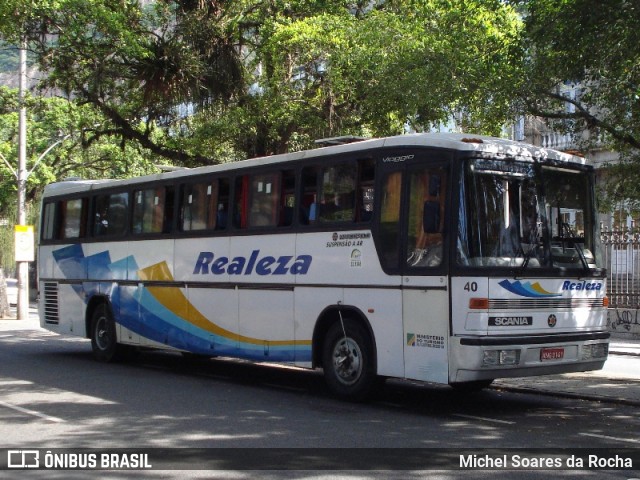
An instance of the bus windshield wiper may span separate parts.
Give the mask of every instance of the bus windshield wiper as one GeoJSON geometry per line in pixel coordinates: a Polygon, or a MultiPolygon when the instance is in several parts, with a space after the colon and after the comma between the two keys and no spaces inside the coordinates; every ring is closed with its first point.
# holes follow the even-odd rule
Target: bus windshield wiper
{"type": "Polygon", "coordinates": [[[589,272],[589,266],[586,257],[582,248],[579,244],[579,238],[572,228],[568,223],[564,222],[562,224],[563,229],[568,233],[568,240],[573,239],[573,244],[578,254],[585,271],[585,272],[589,272]]]}
{"type": "Polygon", "coordinates": [[[527,268],[529,263],[540,243],[541,236],[540,232],[537,227],[532,230],[536,233],[530,236],[530,242],[531,240],[530,246],[525,253],[523,249],[523,262],[520,268],[520,276],[527,268]]]}

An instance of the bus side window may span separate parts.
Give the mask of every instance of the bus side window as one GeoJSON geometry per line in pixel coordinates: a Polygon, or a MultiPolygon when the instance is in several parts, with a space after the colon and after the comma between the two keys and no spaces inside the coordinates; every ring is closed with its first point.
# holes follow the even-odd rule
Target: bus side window
{"type": "Polygon", "coordinates": [[[411,267],[436,267],[442,263],[444,205],[446,182],[446,171],[441,168],[431,168],[413,172],[410,177],[410,200],[408,222],[408,250],[407,265],[411,267]]]}
{"type": "Polygon", "coordinates": [[[280,185],[280,172],[272,173],[251,175],[250,186],[251,198],[248,219],[248,226],[253,227],[259,227],[276,226],[279,207],[280,185]]]}
{"type": "Polygon", "coordinates": [[[133,220],[133,228],[132,230],[134,234],[147,233],[160,233],[164,231],[166,221],[165,216],[166,191],[164,187],[158,187],[149,189],[134,191],[133,220]]]}
{"type": "Polygon", "coordinates": [[[302,225],[307,225],[314,224],[317,219],[318,178],[318,167],[306,167],[302,169],[301,181],[302,193],[299,211],[299,223],[302,225]]]}
{"type": "Polygon", "coordinates": [[[321,188],[319,198],[319,204],[316,205],[316,215],[319,222],[325,222],[329,223],[340,222],[350,222],[354,221],[354,217],[356,204],[355,200],[356,188],[357,168],[355,162],[343,162],[345,163],[323,168],[321,172],[321,188]]]}
{"type": "Polygon", "coordinates": [[[359,162],[359,168],[358,189],[359,193],[358,198],[359,203],[357,213],[357,222],[369,222],[373,216],[374,198],[375,162],[371,159],[361,159],[359,162]]]}
{"type": "Polygon", "coordinates": [[[355,208],[356,174],[356,169],[355,164],[349,162],[324,169],[320,203],[319,220],[327,222],[349,222],[354,220],[355,208]]]}
{"type": "Polygon", "coordinates": [[[80,238],[84,237],[85,232],[85,228],[87,208],[87,199],[74,199],[59,202],[60,210],[60,223],[59,238],[63,239],[80,238]]]}
{"type": "Polygon", "coordinates": [[[295,187],[296,181],[295,172],[291,170],[282,172],[282,191],[280,201],[280,213],[278,226],[283,227],[292,226],[295,213],[295,201],[296,191],[295,187]]]}
{"type": "Polygon", "coordinates": [[[126,232],[128,212],[128,193],[120,193],[108,195],[100,195],[95,198],[95,217],[93,223],[93,233],[95,236],[114,235],[122,235],[126,232]]]}
{"type": "Polygon", "coordinates": [[[43,222],[42,231],[41,235],[43,240],[52,240],[56,239],[56,227],[55,223],[56,219],[56,213],[58,202],[49,202],[44,205],[42,217],[43,217],[43,222]]]}
{"type": "Polygon", "coordinates": [[[206,183],[187,184],[182,187],[181,218],[180,231],[191,231],[204,230],[210,228],[215,228],[216,222],[215,207],[217,203],[218,191],[217,192],[218,183],[217,180],[206,183]]]}
{"type": "Polygon", "coordinates": [[[392,172],[383,179],[381,198],[381,209],[379,217],[379,238],[381,249],[381,260],[384,266],[389,269],[396,269],[399,267],[400,251],[400,234],[399,236],[402,189],[402,172],[392,172]]]}

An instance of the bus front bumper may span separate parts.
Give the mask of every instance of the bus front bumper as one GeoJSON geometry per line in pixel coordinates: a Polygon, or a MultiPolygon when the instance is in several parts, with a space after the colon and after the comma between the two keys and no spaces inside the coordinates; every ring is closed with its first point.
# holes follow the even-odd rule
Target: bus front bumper
{"type": "Polygon", "coordinates": [[[452,337],[450,345],[451,366],[449,376],[450,383],[454,383],[510,377],[520,377],[577,372],[602,369],[608,355],[610,333],[606,332],[587,332],[574,334],[542,335],[507,337],[494,336],[490,337],[452,337]]]}

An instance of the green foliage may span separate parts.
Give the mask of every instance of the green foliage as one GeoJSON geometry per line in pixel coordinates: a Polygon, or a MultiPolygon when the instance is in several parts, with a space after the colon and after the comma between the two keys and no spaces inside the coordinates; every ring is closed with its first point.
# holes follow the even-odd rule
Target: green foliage
{"type": "MultiPolygon", "coordinates": [[[[115,136],[183,165],[196,165],[310,147],[314,138],[346,134],[384,135],[403,132],[409,125],[419,131],[445,121],[455,112],[468,130],[496,133],[511,113],[511,100],[521,78],[516,67],[521,51],[518,41],[520,22],[513,9],[498,0],[414,0],[382,2],[323,0],[162,1],[147,3],[116,0],[49,0],[35,4],[33,0],[9,0],[1,9],[23,25],[41,70],[47,72],[44,85],[66,92],[78,103],[91,105],[107,119],[95,136],[115,136]]],[[[0,32],[11,42],[19,41],[15,24],[0,20],[0,32]]]]}
{"type": "Polygon", "coordinates": [[[572,134],[583,150],[610,150],[620,153],[622,160],[620,164],[611,168],[607,176],[608,184],[604,192],[606,204],[610,205],[625,196],[633,202],[640,202],[640,180],[637,166],[640,161],[640,48],[640,4],[627,0],[613,0],[605,2],[594,0],[528,0],[517,3],[526,10],[526,41],[529,47],[529,55],[526,67],[526,82],[523,97],[528,112],[549,120],[555,130],[572,134]],[[579,89],[574,97],[573,90],[561,87],[567,83],[579,89]]]}
{"type": "Polygon", "coordinates": [[[486,1],[458,1],[382,2],[375,8],[348,9],[343,2],[323,2],[322,8],[309,8],[308,2],[286,2],[288,8],[271,8],[266,4],[245,1],[241,6],[251,17],[240,15],[244,22],[252,27],[247,41],[251,46],[245,84],[249,86],[235,108],[222,112],[221,123],[243,126],[235,134],[238,141],[236,148],[251,155],[262,155],[290,150],[295,143],[296,148],[309,147],[314,138],[347,134],[364,135],[385,135],[402,133],[409,125],[416,130],[428,129],[435,124],[446,122],[454,113],[459,115],[468,129],[485,133],[497,133],[512,112],[511,99],[519,85],[513,62],[521,53],[518,40],[520,22],[514,11],[500,2],[486,1]]]}
{"type": "MultiPolygon", "coordinates": [[[[45,98],[27,97],[27,169],[30,173],[27,184],[27,222],[32,225],[38,225],[39,199],[45,184],[71,177],[96,179],[105,178],[124,178],[157,172],[153,157],[146,152],[138,150],[135,144],[122,144],[107,136],[94,136],[97,122],[104,121],[99,112],[89,105],[80,106],[73,102],[53,97],[45,98]],[[49,152],[44,154],[51,145],[55,146],[49,152]]],[[[0,86],[0,154],[10,166],[0,163],[0,264],[8,274],[14,270],[15,264],[13,259],[14,241],[13,226],[16,220],[16,208],[17,186],[14,173],[17,169],[18,104],[16,91],[0,86]]]]}
{"type": "MultiPolygon", "coordinates": [[[[27,169],[30,173],[27,186],[28,200],[32,201],[38,198],[45,184],[71,177],[96,178],[125,178],[155,171],[152,158],[148,153],[138,151],[133,143],[123,145],[109,137],[94,136],[96,127],[103,118],[91,105],[80,106],[73,102],[55,97],[42,98],[28,97],[27,102],[27,169]],[[55,144],[54,148],[44,155],[48,148],[55,144]]],[[[17,171],[17,139],[18,133],[17,92],[0,86],[0,153],[7,162],[0,163],[0,218],[10,218],[15,201],[17,188],[14,174],[6,163],[17,171]]]]}
{"type": "Polygon", "coordinates": [[[19,55],[17,49],[9,44],[4,42],[0,41],[0,73],[7,73],[16,72],[18,68],[19,55]]]}

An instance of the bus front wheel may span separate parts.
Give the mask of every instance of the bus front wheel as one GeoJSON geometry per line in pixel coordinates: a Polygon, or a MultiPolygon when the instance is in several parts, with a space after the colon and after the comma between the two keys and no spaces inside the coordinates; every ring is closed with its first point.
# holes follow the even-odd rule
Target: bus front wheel
{"type": "Polygon", "coordinates": [[[357,401],[364,400],[371,392],[377,378],[373,358],[373,348],[368,333],[359,323],[349,319],[344,319],[344,321],[336,322],[329,329],[325,338],[323,356],[323,367],[325,380],[333,393],[342,398],[357,401]]]}
{"type": "Polygon", "coordinates": [[[120,350],[117,341],[116,329],[114,320],[106,304],[102,304],[97,306],[93,313],[91,323],[91,342],[94,358],[103,362],[109,362],[117,359],[120,350]]]}

